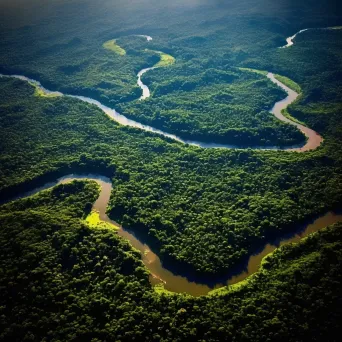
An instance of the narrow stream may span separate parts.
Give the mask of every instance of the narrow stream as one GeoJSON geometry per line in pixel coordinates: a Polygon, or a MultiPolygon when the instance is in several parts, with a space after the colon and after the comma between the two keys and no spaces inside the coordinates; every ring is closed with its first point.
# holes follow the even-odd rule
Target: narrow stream
{"type": "Polygon", "coordinates": [[[333,26],[335,27],[317,28],[309,28],[303,29],[299,31],[292,36],[287,38],[286,39],[287,44],[283,46],[279,47],[282,48],[287,48],[294,45],[294,39],[300,34],[309,30],[331,30],[342,29],[342,27],[340,26],[333,26]]]}
{"type": "Polygon", "coordinates": [[[303,29],[301,30],[292,36],[287,38],[286,39],[287,44],[279,48],[286,48],[291,46],[295,44],[294,43],[293,40],[295,39],[297,35],[301,34],[301,33],[306,31],[310,29],[303,29]]]}
{"type": "Polygon", "coordinates": [[[327,226],[342,221],[342,215],[338,215],[332,212],[327,213],[310,224],[293,234],[285,236],[265,246],[256,254],[250,256],[247,265],[241,265],[240,271],[233,275],[228,275],[219,282],[213,285],[213,280],[209,278],[207,283],[201,283],[188,280],[186,277],[175,274],[163,266],[161,261],[157,254],[152,251],[149,246],[138,239],[132,231],[127,230],[114,221],[110,220],[106,214],[106,210],[110,197],[112,189],[112,183],[109,178],[99,175],[94,174],[82,175],[76,175],[72,174],[61,178],[18,196],[11,200],[28,197],[44,190],[60,184],[64,184],[76,180],[92,180],[97,182],[101,187],[101,191],[99,196],[93,206],[93,210],[98,211],[101,220],[111,223],[119,227],[118,234],[129,241],[133,247],[140,251],[143,262],[150,273],[150,281],[152,285],[163,283],[165,289],[178,293],[187,293],[193,296],[199,296],[204,295],[214,289],[240,282],[258,270],[263,257],[270,253],[280,246],[288,243],[300,241],[302,238],[327,226]]]}
{"type": "Polygon", "coordinates": [[[142,82],[141,77],[147,72],[155,68],[153,67],[149,67],[151,68],[146,68],[141,70],[137,75],[138,79],[137,83],[138,85],[142,90],[142,95],[140,98],[140,100],[143,100],[149,97],[150,97],[150,91],[148,87],[142,82]]]}

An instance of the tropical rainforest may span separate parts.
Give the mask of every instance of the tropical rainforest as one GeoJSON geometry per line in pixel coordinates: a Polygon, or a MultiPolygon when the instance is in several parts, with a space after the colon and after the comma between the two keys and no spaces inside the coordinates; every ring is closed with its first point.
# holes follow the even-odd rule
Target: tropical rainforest
{"type": "Polygon", "coordinates": [[[0,341],[7,341],[312,341],[338,341],[341,313],[342,223],[337,222],[293,244],[284,245],[264,258],[258,271],[237,284],[225,286],[200,297],[168,291],[166,286],[151,284],[149,271],[139,252],[110,225],[90,225],[87,219],[101,190],[95,182],[84,179],[52,187],[30,196],[25,193],[68,174],[100,174],[111,179],[113,188],[107,208],[108,217],[133,232],[159,256],[165,268],[196,281],[217,280],[241,266],[271,240],[293,233],[314,219],[332,211],[338,214],[342,209],[342,15],[341,6],[336,0],[231,0],[223,1],[105,0],[41,1],[0,1],[0,74],[0,104],[0,341]],[[132,119],[188,140],[236,145],[240,148],[201,148],[141,129],[119,124],[96,106],[73,97],[45,93],[34,83],[8,76],[13,74],[27,76],[40,82],[47,89],[73,95],[90,97],[132,119]],[[324,138],[319,148],[300,153],[286,149],[305,144],[307,137],[293,125],[280,121],[270,111],[274,104],[286,97],[286,92],[266,78],[267,71],[275,73],[280,81],[301,94],[287,109],[285,115],[311,128],[324,138]],[[137,73],[144,68],[153,68],[140,77],[150,91],[150,97],[141,101],[142,90],[137,83],[137,73]],[[313,28],[295,36],[293,46],[283,48],[286,38],[305,28],[313,28]]]}

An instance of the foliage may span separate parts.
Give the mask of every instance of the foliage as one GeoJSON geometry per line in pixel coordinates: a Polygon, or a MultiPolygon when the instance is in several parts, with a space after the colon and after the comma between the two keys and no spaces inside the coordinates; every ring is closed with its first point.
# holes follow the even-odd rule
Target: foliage
{"type": "Polygon", "coordinates": [[[154,66],[157,67],[163,67],[171,65],[175,63],[175,58],[172,56],[168,54],[166,54],[160,51],[153,51],[160,55],[160,61],[154,66]]]}
{"type": "Polygon", "coordinates": [[[32,96],[34,90],[29,85],[18,80],[1,79],[0,83],[2,95],[1,118],[0,124],[3,138],[1,142],[1,181],[2,197],[38,183],[56,176],[76,172],[98,172],[113,178],[114,188],[109,207],[109,215],[125,227],[138,231],[159,247],[162,258],[171,258],[201,273],[223,273],[242,260],[270,235],[276,235],[291,228],[294,222],[299,222],[335,207],[341,202],[340,175],[342,174],[339,157],[330,154],[330,147],[334,150],[339,136],[333,136],[325,149],[305,154],[279,152],[227,150],[216,149],[204,150],[161,139],[153,134],[119,126],[98,109],[69,98],[37,98],[32,96]]]}
{"type": "Polygon", "coordinates": [[[291,89],[297,92],[298,94],[302,92],[301,88],[298,84],[287,77],[276,74],[275,77],[278,80],[287,86],[291,89]]]}
{"type": "Polygon", "coordinates": [[[54,341],[71,340],[94,341],[101,340],[114,341],[149,340],[168,341],[202,341],[270,341],[275,338],[280,341],[336,341],[341,315],[341,304],[340,290],[342,258],[342,228],[340,224],[310,236],[298,244],[284,246],[265,259],[261,271],[242,285],[214,292],[210,296],[195,298],[167,293],[161,290],[154,291],[148,281],[148,275],[137,253],[111,229],[91,229],[82,223],[88,201],[94,201],[98,191],[95,183],[77,182],[59,186],[31,197],[0,206],[1,225],[0,230],[0,303],[0,341],[54,341]]]}
{"type": "Polygon", "coordinates": [[[152,88],[152,98],[144,101],[138,101],[118,105],[118,110],[125,115],[136,120],[176,134],[186,139],[211,142],[233,144],[239,146],[289,146],[305,142],[305,138],[295,127],[281,122],[268,112],[276,102],[286,97],[286,93],[272,83],[262,74],[241,72],[237,70],[233,71],[220,71],[212,69],[197,73],[192,69],[191,76],[185,68],[176,72],[181,75],[170,80],[169,75],[174,73],[178,66],[166,70],[156,69],[144,75],[143,81],[152,88]]]}
{"type": "Polygon", "coordinates": [[[103,46],[106,49],[112,51],[117,54],[121,56],[122,56],[126,55],[126,51],[118,45],[117,44],[115,38],[114,40],[110,40],[104,43],[103,46]]]}
{"type": "MultiPolygon", "coordinates": [[[[131,116],[186,137],[210,141],[240,141],[248,146],[297,143],[303,138],[295,129],[275,120],[268,112],[270,106],[285,95],[261,74],[251,73],[251,69],[266,70],[285,76],[301,86],[301,99],[289,108],[289,114],[324,136],[322,148],[304,153],[252,150],[202,149],[181,144],[148,132],[120,126],[95,107],[71,98],[35,96],[35,88],[19,80],[0,79],[0,199],[4,200],[63,175],[75,172],[97,172],[112,178],[114,187],[108,211],[111,218],[136,232],[157,251],[165,263],[170,263],[181,272],[214,278],[231,270],[269,239],[297,228],[299,224],[328,210],[339,209],[342,202],[341,49],[341,30],[310,30],[298,36],[290,49],[277,49],[285,43],[285,38],[306,27],[324,27],[341,25],[341,16],[334,0],[280,1],[172,1],[136,0],[128,1],[50,1],[45,7],[38,1],[6,1],[0,3],[0,73],[23,74],[39,80],[48,89],[92,97],[131,116]],[[141,90],[136,84],[138,71],[156,64],[161,58],[153,51],[162,51],[178,60],[171,67],[154,69],[142,77],[153,93],[150,99],[140,102],[141,90]],[[113,37],[127,53],[124,58],[101,46],[113,37]],[[150,34],[154,39],[150,42],[136,34],[150,34]]],[[[95,229],[84,222],[99,191],[95,183],[75,182],[0,207],[0,339],[6,341],[222,341],[336,341],[341,319],[341,223],[297,244],[283,247],[264,260],[262,270],[243,284],[198,298],[152,290],[139,254],[111,228],[95,229]]]]}
{"type": "MultiPolygon", "coordinates": [[[[141,53],[146,49],[163,52],[176,58],[178,62],[170,68],[151,71],[158,83],[162,81],[171,85],[179,81],[181,76],[199,75],[204,72],[218,78],[217,73],[221,70],[229,72],[232,67],[245,66],[252,60],[266,64],[264,70],[273,69],[275,62],[268,55],[285,41],[285,37],[303,27],[330,26],[337,20],[335,10],[324,2],[325,11],[322,15],[322,1],[282,5],[273,4],[268,0],[260,0],[257,4],[251,0],[245,1],[243,6],[236,0],[230,1],[228,5],[214,3],[198,4],[178,1],[171,6],[161,4],[157,6],[150,0],[120,3],[119,10],[112,1],[102,0],[101,7],[88,0],[82,0],[82,12],[76,16],[72,14],[77,6],[78,0],[72,4],[63,4],[58,1],[50,1],[48,7],[51,11],[64,13],[63,18],[53,17],[47,9],[37,9],[35,15],[27,15],[35,6],[22,4],[26,11],[15,13],[9,12],[8,17],[15,16],[17,20],[3,21],[0,46],[0,59],[1,71],[8,73],[22,73],[39,80],[49,89],[66,93],[89,96],[115,108],[120,104],[139,99],[142,91],[136,84],[136,74],[140,70],[158,63],[158,57],[153,53],[141,53]],[[102,44],[116,36],[116,41],[127,53],[124,58],[102,48],[102,44]],[[148,43],[145,38],[136,36],[145,33],[155,37],[148,43]],[[242,7],[250,10],[250,16],[241,16],[242,7]],[[40,18],[51,18],[47,27],[40,18]]],[[[144,108],[129,109],[126,113],[160,127],[164,127],[182,136],[204,138],[212,141],[232,143],[236,141],[246,146],[265,145],[269,143],[276,145],[300,144],[305,138],[291,126],[278,124],[267,112],[269,108],[269,93],[262,90],[266,88],[262,82],[256,84],[249,98],[249,91],[252,85],[248,81],[242,86],[249,102],[257,101],[251,107],[238,97],[235,101],[235,93],[226,92],[223,85],[217,89],[208,89],[213,97],[208,99],[211,105],[206,104],[205,88],[199,93],[190,91],[194,82],[183,82],[186,89],[181,89],[187,103],[199,96],[198,104],[193,110],[179,105],[174,97],[158,100],[151,112],[144,108]],[[171,99],[172,105],[170,116],[164,113],[171,99]],[[237,120],[242,112],[246,118],[237,120]],[[230,97],[234,97],[233,104],[229,105],[230,97]]],[[[277,67],[278,72],[291,78],[287,69],[285,74],[277,67]]],[[[9,9],[4,7],[4,18],[9,9]]],[[[290,50],[278,53],[289,54],[290,50]]],[[[144,79],[148,80],[149,74],[145,74],[144,79]]],[[[257,65],[255,69],[263,69],[257,65]]],[[[329,30],[335,33],[339,30],[329,30]]]]}
{"type": "Polygon", "coordinates": [[[97,211],[93,211],[86,217],[85,222],[85,223],[89,225],[89,227],[98,229],[99,228],[106,228],[118,229],[118,227],[108,222],[102,221],[98,212],[97,211]]]}

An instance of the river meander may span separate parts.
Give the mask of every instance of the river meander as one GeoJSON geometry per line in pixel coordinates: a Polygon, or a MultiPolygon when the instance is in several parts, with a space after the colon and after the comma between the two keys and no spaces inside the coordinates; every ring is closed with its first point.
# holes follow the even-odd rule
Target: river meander
{"type": "Polygon", "coordinates": [[[72,174],[58,179],[54,182],[48,183],[31,191],[22,194],[13,199],[24,198],[33,195],[43,190],[48,189],[59,184],[63,184],[75,180],[92,180],[97,182],[101,188],[101,192],[92,209],[98,212],[102,221],[112,223],[118,227],[118,235],[128,240],[134,248],[140,251],[143,262],[150,273],[150,281],[152,285],[162,283],[167,290],[178,293],[187,293],[193,296],[205,295],[212,290],[228,285],[238,283],[257,271],[264,256],[270,253],[280,246],[292,242],[297,242],[304,237],[329,225],[342,221],[342,215],[329,212],[304,227],[299,227],[298,230],[289,235],[284,236],[275,241],[269,243],[256,253],[250,256],[247,263],[242,264],[233,274],[229,274],[217,280],[211,278],[206,280],[200,281],[189,280],[186,276],[186,272],[181,269],[175,270],[171,270],[164,266],[162,262],[156,253],[152,251],[148,244],[137,238],[133,232],[126,229],[109,218],[106,213],[107,206],[109,201],[112,189],[112,183],[109,178],[99,175],[94,174],[82,175],[76,175],[72,174]]]}
{"type": "MultiPolygon", "coordinates": [[[[179,293],[184,292],[194,296],[205,295],[210,291],[224,286],[234,284],[243,280],[258,270],[262,258],[283,244],[298,241],[309,234],[317,231],[331,224],[342,221],[342,215],[338,215],[332,212],[327,213],[306,226],[298,228],[297,232],[289,236],[285,236],[264,246],[259,252],[249,257],[248,263],[241,265],[240,269],[233,274],[229,274],[216,282],[211,279],[201,282],[190,281],[181,270],[174,272],[164,267],[158,255],[152,251],[150,247],[135,236],[133,232],[127,230],[113,221],[107,216],[106,211],[112,189],[112,183],[110,179],[99,175],[91,174],[87,175],[69,175],[16,197],[23,198],[57,185],[75,180],[86,179],[96,181],[102,188],[99,196],[92,208],[100,213],[100,219],[118,226],[118,234],[129,241],[133,247],[141,252],[142,260],[150,273],[150,280],[152,284],[163,283],[165,288],[170,291],[179,293]]],[[[241,146],[207,143],[183,139],[177,136],[138,122],[128,118],[96,100],[88,97],[69,95],[56,91],[47,90],[37,81],[21,75],[0,75],[0,77],[10,77],[27,81],[40,91],[47,95],[71,97],[96,106],[120,124],[133,127],[158,134],[185,144],[206,148],[242,148],[241,146]]],[[[306,136],[307,140],[303,146],[294,146],[283,148],[275,146],[264,147],[252,146],[256,149],[267,150],[282,150],[302,152],[315,149],[322,143],[323,139],[317,132],[284,116],[281,112],[297,99],[300,95],[275,78],[274,74],[268,73],[266,77],[286,91],[287,97],[275,103],[270,112],[280,120],[295,126],[306,136]]],[[[142,90],[141,101],[150,96],[150,91],[141,79],[142,75],[154,67],[141,70],[138,74],[138,84],[142,90]]],[[[287,39],[288,47],[293,44],[294,36],[287,39]]],[[[148,36],[144,36],[148,41],[153,39],[148,36]]]]}
{"type": "MultiPolygon", "coordinates": [[[[34,80],[22,75],[6,75],[0,74],[0,77],[5,77],[16,78],[27,82],[31,84],[37,89],[47,95],[60,96],[65,96],[78,99],[89,104],[94,105],[100,109],[111,118],[122,125],[136,128],[163,136],[177,141],[181,143],[195,146],[203,148],[247,148],[237,145],[210,143],[184,139],[174,134],[165,132],[161,130],[130,119],[111,108],[94,99],[85,96],[69,95],[56,91],[49,90],[43,87],[39,81],[34,80]]],[[[277,146],[252,146],[253,149],[264,150],[281,150],[303,152],[316,149],[322,143],[323,139],[319,134],[311,129],[292,120],[284,116],[281,112],[285,109],[298,98],[299,94],[294,91],[281,82],[276,79],[273,73],[268,73],[267,76],[271,81],[286,91],[287,95],[283,100],[276,102],[270,112],[280,120],[295,126],[305,135],[307,139],[304,145],[300,146],[281,147],[277,146]]],[[[142,95],[140,100],[144,100],[150,96],[150,91],[146,85],[141,80],[141,75],[154,68],[152,67],[141,70],[138,74],[138,84],[142,90],[142,95]]]]}

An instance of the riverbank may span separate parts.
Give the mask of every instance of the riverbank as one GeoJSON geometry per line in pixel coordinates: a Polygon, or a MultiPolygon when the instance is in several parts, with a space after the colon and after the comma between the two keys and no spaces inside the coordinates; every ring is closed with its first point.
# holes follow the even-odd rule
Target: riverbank
{"type": "Polygon", "coordinates": [[[206,282],[197,282],[192,279],[190,280],[184,275],[175,274],[165,266],[157,254],[153,252],[149,245],[135,235],[134,232],[127,230],[119,224],[108,217],[106,213],[112,190],[112,181],[107,177],[96,174],[86,174],[82,175],[70,174],[29,191],[16,196],[12,200],[29,197],[58,185],[67,183],[77,180],[85,180],[94,181],[100,186],[100,192],[99,196],[93,205],[91,213],[84,221],[92,227],[99,225],[99,228],[110,228],[116,230],[118,235],[130,242],[131,246],[140,252],[143,263],[150,273],[150,281],[152,285],[157,285],[156,290],[160,292],[161,288],[168,291],[178,293],[186,293],[196,297],[210,293],[211,291],[242,282],[258,271],[263,258],[280,246],[290,243],[298,242],[305,237],[314,232],[321,230],[327,226],[338,222],[342,222],[342,215],[338,215],[332,212],[329,212],[315,220],[311,223],[290,234],[284,236],[267,244],[256,253],[250,256],[247,263],[243,263],[232,272],[225,277],[218,278],[217,282],[211,278],[206,282]]]}
{"type": "MultiPolygon", "coordinates": [[[[251,146],[244,146],[234,145],[203,142],[184,139],[174,134],[168,133],[155,128],[130,119],[111,108],[94,99],[83,96],[63,94],[59,92],[51,91],[43,87],[39,81],[34,80],[22,75],[6,75],[0,74],[0,77],[16,78],[29,83],[33,85],[37,91],[48,94],[52,94],[74,98],[95,106],[102,110],[104,113],[117,122],[122,125],[132,127],[156,134],[166,137],[181,143],[202,148],[217,148],[242,149],[251,148],[251,146]]],[[[316,132],[311,129],[292,120],[284,116],[281,112],[296,100],[299,94],[297,93],[275,78],[274,73],[268,73],[267,76],[271,81],[287,92],[288,96],[284,99],[276,102],[270,112],[280,120],[295,126],[307,137],[306,143],[302,146],[279,147],[277,146],[253,146],[252,149],[265,150],[279,150],[295,152],[303,152],[313,150],[319,147],[323,140],[323,138],[316,132]]],[[[140,79],[140,76],[153,68],[142,69],[138,74],[138,82],[141,83],[141,87],[143,92],[141,99],[144,99],[150,96],[150,92],[147,86],[142,83],[140,79]]]]}

